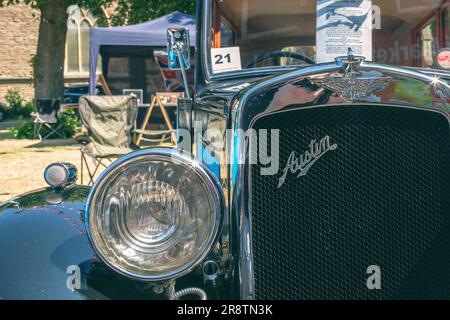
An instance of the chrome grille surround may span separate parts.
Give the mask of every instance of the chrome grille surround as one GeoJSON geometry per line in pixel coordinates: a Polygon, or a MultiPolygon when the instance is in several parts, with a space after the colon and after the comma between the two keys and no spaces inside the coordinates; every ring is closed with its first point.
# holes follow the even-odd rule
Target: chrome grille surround
{"type": "MultiPolygon", "coordinates": [[[[234,251],[233,255],[236,259],[235,270],[237,277],[235,288],[242,299],[255,299],[253,269],[251,227],[252,209],[249,200],[249,191],[248,178],[245,163],[248,156],[248,141],[236,141],[232,139],[227,146],[228,159],[238,159],[236,163],[230,164],[230,213],[232,246],[234,251]]],[[[233,131],[250,129],[257,119],[274,112],[269,107],[269,100],[261,98],[265,93],[272,97],[285,86],[300,83],[309,77],[328,76],[343,72],[340,63],[333,63],[308,67],[278,76],[259,83],[244,91],[233,99],[231,103],[232,119],[230,125],[233,131]]],[[[415,92],[400,98],[395,97],[387,90],[383,89],[369,97],[363,97],[353,103],[359,104],[371,101],[371,105],[388,105],[438,111],[448,117],[449,97],[435,94],[434,90],[438,87],[440,92],[450,92],[450,86],[435,77],[429,76],[407,69],[392,67],[364,62],[361,66],[361,71],[374,73],[381,77],[392,77],[391,86],[413,81],[422,89],[429,101],[425,104],[414,96],[415,92]],[[373,102],[373,98],[378,98],[377,103],[373,102]]],[[[325,91],[313,100],[303,102],[300,108],[318,107],[336,104],[325,97],[330,97],[334,92],[325,91]]],[[[280,107],[277,111],[292,109],[292,105],[286,105],[280,107]]],[[[347,101],[340,104],[348,104],[347,101]]]]}

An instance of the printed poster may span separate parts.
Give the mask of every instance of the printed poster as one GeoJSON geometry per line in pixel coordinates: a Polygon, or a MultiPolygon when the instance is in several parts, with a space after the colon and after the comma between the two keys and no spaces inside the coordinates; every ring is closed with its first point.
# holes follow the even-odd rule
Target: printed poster
{"type": "Polygon", "coordinates": [[[372,60],[372,0],[317,0],[317,30],[316,34],[317,52],[317,63],[329,62],[333,62],[336,57],[348,55],[348,48],[352,48],[354,54],[363,56],[368,60],[372,60]]]}

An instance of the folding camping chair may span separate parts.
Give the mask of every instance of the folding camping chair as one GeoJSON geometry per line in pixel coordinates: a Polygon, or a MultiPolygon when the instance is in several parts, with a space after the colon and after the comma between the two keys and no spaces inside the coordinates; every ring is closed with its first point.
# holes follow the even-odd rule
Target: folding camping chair
{"type": "Polygon", "coordinates": [[[112,162],[113,160],[131,152],[136,148],[133,143],[132,134],[132,130],[137,117],[137,99],[133,96],[84,96],[80,98],[80,115],[83,127],[88,133],[75,138],[81,145],[81,182],[83,185],[84,166],[86,167],[89,177],[89,186],[93,183],[96,174],[101,166],[107,167],[106,161],[112,162]],[[94,163],[93,169],[88,165],[87,157],[90,157],[94,163]]]}
{"type": "Polygon", "coordinates": [[[63,139],[67,138],[62,130],[63,124],[59,121],[58,116],[60,109],[60,99],[37,99],[35,105],[36,110],[32,115],[34,118],[34,138],[39,137],[40,141],[45,140],[52,136],[57,136],[63,139]],[[43,138],[41,134],[43,129],[48,130],[43,138]]]}

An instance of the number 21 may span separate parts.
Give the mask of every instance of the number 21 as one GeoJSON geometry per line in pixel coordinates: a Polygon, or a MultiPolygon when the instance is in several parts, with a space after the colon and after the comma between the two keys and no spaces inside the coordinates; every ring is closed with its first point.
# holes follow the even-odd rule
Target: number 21
{"type": "Polygon", "coordinates": [[[219,54],[215,55],[215,60],[216,58],[215,64],[223,64],[224,62],[224,57],[227,61],[227,63],[231,63],[231,57],[230,53],[229,53],[224,56],[221,54],[219,54]]]}

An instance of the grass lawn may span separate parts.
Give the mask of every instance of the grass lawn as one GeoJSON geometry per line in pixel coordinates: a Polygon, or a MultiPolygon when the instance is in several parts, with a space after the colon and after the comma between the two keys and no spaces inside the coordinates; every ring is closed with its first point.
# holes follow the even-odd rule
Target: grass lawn
{"type": "MultiPolygon", "coordinates": [[[[38,140],[19,140],[9,139],[8,133],[0,127],[0,203],[13,197],[29,191],[47,186],[43,178],[43,172],[47,165],[53,162],[69,162],[77,166],[80,174],[80,155],[79,146],[72,140],[49,140],[42,142],[38,140]]],[[[84,183],[88,182],[86,173],[84,183]]]]}

